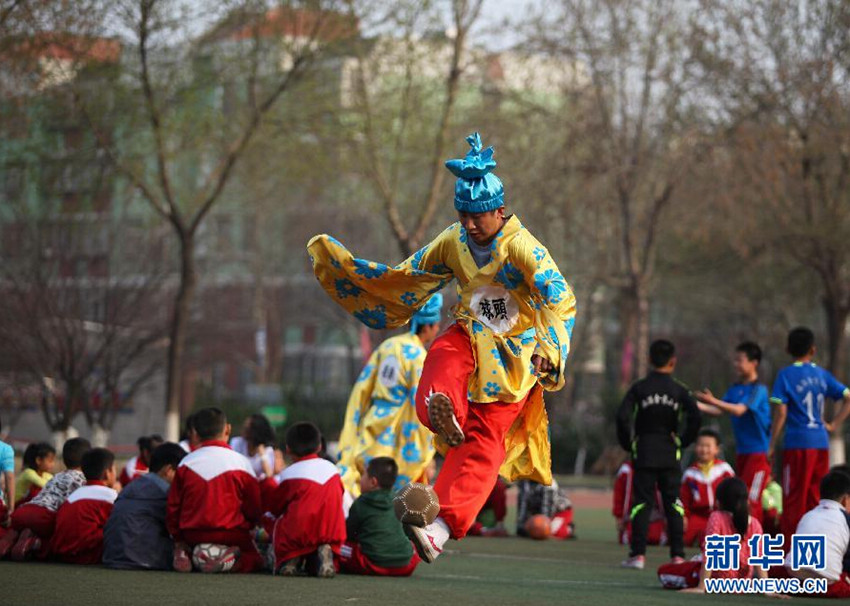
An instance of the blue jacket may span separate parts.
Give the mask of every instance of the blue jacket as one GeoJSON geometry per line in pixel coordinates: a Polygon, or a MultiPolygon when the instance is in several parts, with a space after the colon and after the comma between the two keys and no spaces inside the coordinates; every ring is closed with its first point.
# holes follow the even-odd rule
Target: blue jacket
{"type": "Polygon", "coordinates": [[[104,529],[104,548],[103,563],[110,568],[170,570],[172,566],[173,544],[165,524],[168,483],[153,473],[149,473],[131,482],[117,497],[113,509],[104,529]]]}

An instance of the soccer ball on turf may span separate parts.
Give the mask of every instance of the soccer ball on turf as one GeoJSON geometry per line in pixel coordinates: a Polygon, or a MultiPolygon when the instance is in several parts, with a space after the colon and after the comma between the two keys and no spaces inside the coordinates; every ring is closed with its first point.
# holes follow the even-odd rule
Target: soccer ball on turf
{"type": "Polygon", "coordinates": [[[433,522],[439,513],[440,507],[437,495],[429,485],[418,483],[411,483],[400,490],[394,498],[394,508],[396,516],[403,524],[408,524],[419,527],[424,527],[433,522]]]}
{"type": "Polygon", "coordinates": [[[549,518],[542,514],[537,514],[528,519],[525,525],[525,529],[529,537],[538,540],[545,540],[551,535],[551,522],[549,518]]]}
{"type": "Polygon", "coordinates": [[[238,549],[232,548],[224,545],[209,543],[202,543],[195,546],[192,552],[192,561],[195,569],[200,571],[209,573],[222,572],[229,572],[237,562],[239,555],[238,549]]]}

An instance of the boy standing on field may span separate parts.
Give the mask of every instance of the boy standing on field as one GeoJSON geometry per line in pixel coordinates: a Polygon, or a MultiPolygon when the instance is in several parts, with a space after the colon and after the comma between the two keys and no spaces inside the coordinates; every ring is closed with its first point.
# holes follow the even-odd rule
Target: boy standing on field
{"type": "Polygon", "coordinates": [[[758,369],[762,356],[762,350],[755,342],[746,341],[735,348],[734,367],[738,381],[729,388],[721,399],[716,398],[708,389],[695,393],[702,412],[715,416],[724,413],[730,414],[736,445],[736,468],[739,476],[748,486],[750,514],[763,522],[762,505],[762,493],[772,477],[767,455],[770,437],[770,409],[767,387],[758,381],[758,369]]]}
{"type": "Polygon", "coordinates": [[[774,420],[768,456],[771,460],[783,429],[787,425],[784,439],[782,461],[783,512],[779,527],[785,536],[785,549],[790,549],[790,539],[803,515],[818,504],[820,497],[819,485],[829,469],[829,433],[839,428],[850,412],[850,390],[830,373],[812,362],[816,351],[813,331],[805,327],[797,327],[788,334],[787,351],[794,360],[793,364],[781,370],[774,383],[771,401],[774,405],[774,420]],[[826,423],[823,418],[825,398],[844,402],[831,423],[826,423]]]}
{"type": "Polygon", "coordinates": [[[666,516],[672,564],[684,561],[683,528],[683,509],[679,499],[681,472],[680,466],[681,450],[693,442],[700,427],[700,415],[696,403],[687,388],[671,377],[676,365],[675,347],[669,340],[657,340],[650,347],[650,361],[653,369],[648,376],[634,384],[625,396],[617,415],[617,433],[621,447],[631,452],[635,471],[633,490],[635,503],[630,515],[632,526],[631,550],[628,558],[622,563],[623,567],[644,569],[649,518],[655,496],[656,486],[660,492],[666,516]],[[684,427],[680,429],[680,420],[684,415],[685,421],[684,427]]]}

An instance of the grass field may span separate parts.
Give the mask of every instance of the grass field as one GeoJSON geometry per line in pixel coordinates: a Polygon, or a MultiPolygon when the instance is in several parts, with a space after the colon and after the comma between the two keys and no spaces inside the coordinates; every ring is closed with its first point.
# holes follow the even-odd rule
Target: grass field
{"type": "MultiPolygon", "coordinates": [[[[472,538],[449,544],[449,552],[432,565],[422,564],[410,579],[390,579],[342,576],[329,580],[272,577],[267,575],[206,576],[170,573],[113,571],[95,567],[77,567],[49,564],[18,564],[0,561],[0,604],[5,606],[30,605],[89,606],[103,604],[153,606],[207,604],[291,604],[299,606],[334,604],[352,604],[452,606],[456,604],[481,604],[487,606],[529,604],[640,606],[662,604],[725,604],[776,603],[762,596],[729,596],[685,595],[660,589],[654,569],[667,558],[666,548],[650,548],[646,571],[621,570],[618,566],[626,550],[614,542],[610,513],[605,509],[582,508],[576,511],[578,540],[537,542],[515,538],[495,539],[472,538]]],[[[809,602],[795,598],[794,603],[809,602]]]]}

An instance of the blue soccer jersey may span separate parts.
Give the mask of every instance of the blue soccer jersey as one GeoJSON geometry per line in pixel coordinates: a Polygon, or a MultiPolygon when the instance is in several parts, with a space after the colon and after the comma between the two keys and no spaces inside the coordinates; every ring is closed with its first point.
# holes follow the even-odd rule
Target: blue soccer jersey
{"type": "Polygon", "coordinates": [[[748,408],[747,412],[740,416],[730,416],[736,441],[736,453],[741,454],[766,453],[769,446],[771,416],[767,387],[759,383],[750,383],[748,384],[735,384],[728,389],[722,400],[729,403],[743,404],[748,408]]]}
{"type": "Polygon", "coordinates": [[[788,410],[784,448],[789,449],[828,449],[828,435],[823,423],[823,411],[825,399],[839,400],[848,392],[848,388],[837,380],[827,371],[811,363],[802,363],[798,362],[781,370],[776,377],[771,402],[787,404],[788,410]]]}

